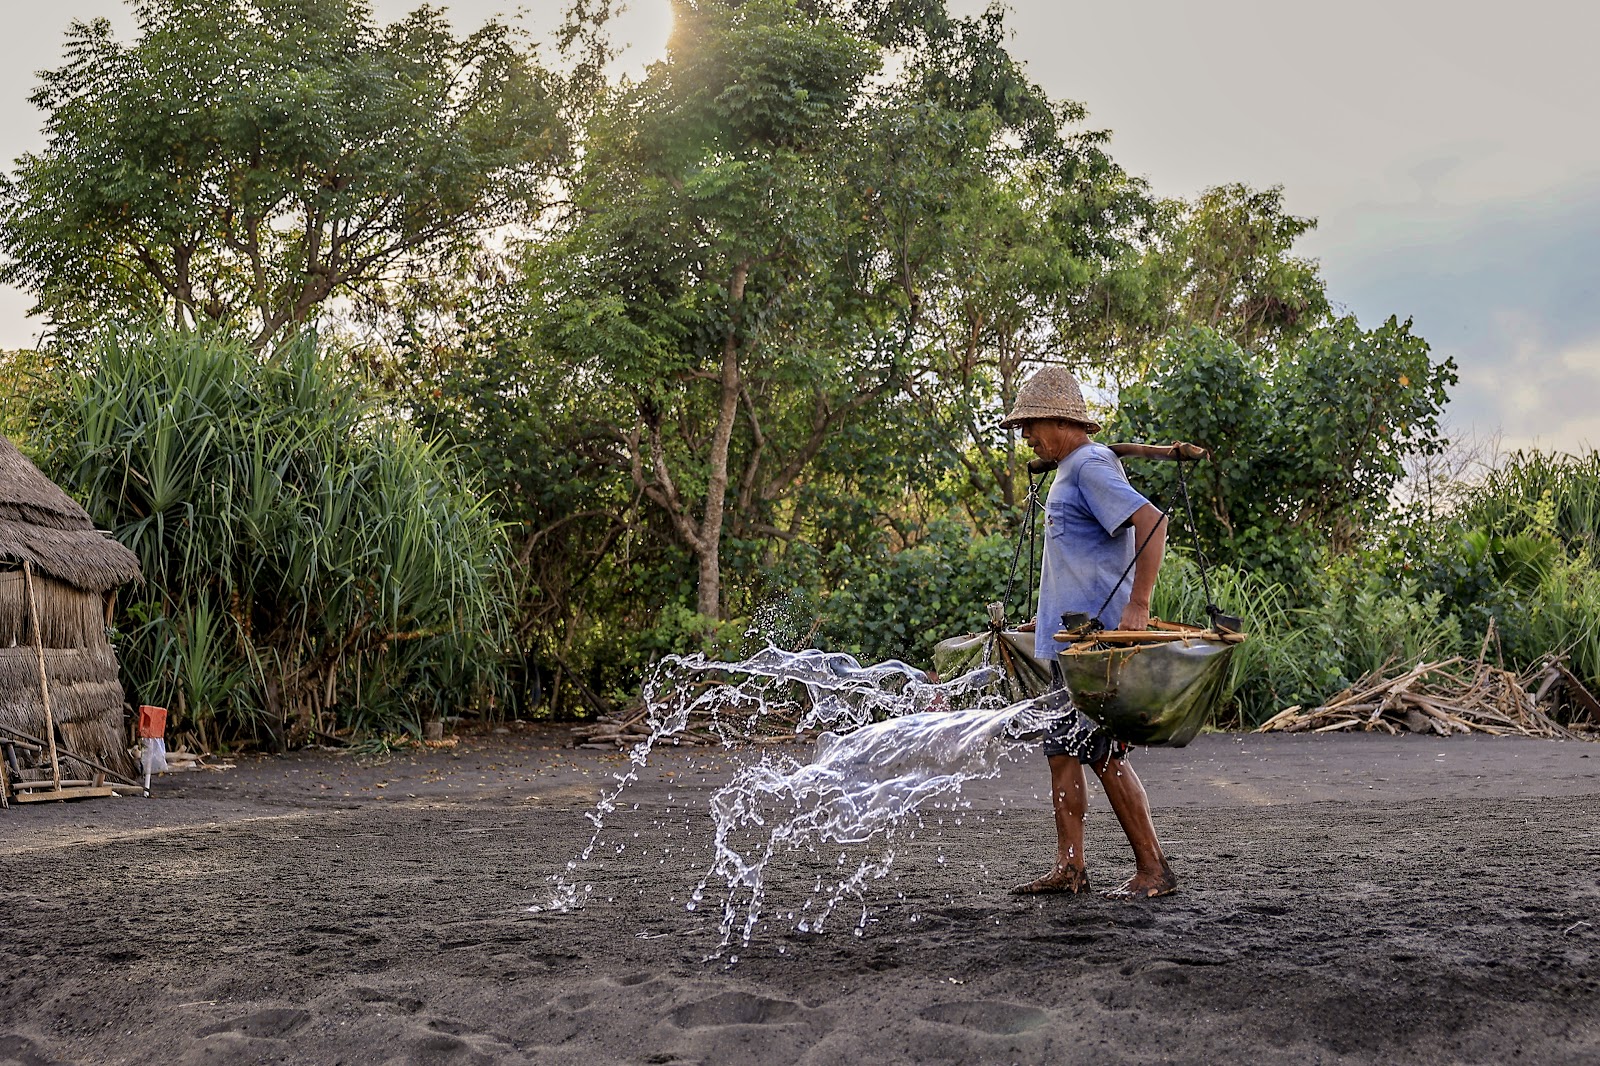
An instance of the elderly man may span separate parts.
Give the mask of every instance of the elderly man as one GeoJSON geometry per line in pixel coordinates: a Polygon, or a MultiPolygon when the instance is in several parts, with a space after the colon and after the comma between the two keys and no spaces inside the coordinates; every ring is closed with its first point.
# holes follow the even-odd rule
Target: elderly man
{"type": "MultiPolygon", "coordinates": [[[[1077,380],[1063,368],[1044,368],[1023,384],[1003,427],[1017,426],[1040,459],[1059,464],[1046,501],[1046,529],[1035,635],[1035,656],[1048,663],[1060,685],[1057,653],[1066,646],[1054,640],[1064,613],[1083,613],[1107,629],[1140,630],[1148,626],[1150,597],[1163,554],[1166,534],[1165,515],[1131,486],[1115,453],[1090,439],[1101,428],[1087,412],[1077,380]]],[[[1084,823],[1087,801],[1084,764],[1094,769],[1135,854],[1135,874],[1106,897],[1128,899],[1154,898],[1175,892],[1177,883],[1154,830],[1145,791],[1127,758],[1128,745],[1115,740],[1073,708],[1064,690],[1058,694],[1065,712],[1046,735],[1043,748],[1049,763],[1058,846],[1054,866],[1044,875],[1012,890],[1020,894],[1084,892],[1089,886],[1084,849],[1084,823]]]]}

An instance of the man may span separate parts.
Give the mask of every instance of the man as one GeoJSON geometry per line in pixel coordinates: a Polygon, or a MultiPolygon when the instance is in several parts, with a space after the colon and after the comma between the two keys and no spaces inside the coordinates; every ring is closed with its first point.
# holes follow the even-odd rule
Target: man
{"type": "MultiPolygon", "coordinates": [[[[1063,368],[1041,369],[1023,385],[1002,427],[1018,426],[1039,458],[1059,465],[1046,501],[1046,527],[1034,651],[1062,684],[1056,654],[1066,646],[1054,640],[1064,613],[1082,612],[1108,629],[1140,630],[1148,627],[1150,597],[1163,554],[1166,536],[1165,516],[1130,485],[1115,453],[1090,439],[1101,428],[1087,412],[1077,380],[1063,368]]],[[[1043,748],[1049,763],[1058,846],[1055,864],[1045,875],[1012,890],[1018,894],[1076,893],[1089,890],[1084,850],[1084,822],[1088,800],[1083,765],[1094,769],[1137,859],[1135,874],[1106,897],[1141,900],[1171,894],[1178,886],[1154,830],[1145,790],[1127,760],[1128,745],[1116,741],[1073,708],[1064,689],[1057,694],[1065,712],[1046,735],[1043,748]]]]}

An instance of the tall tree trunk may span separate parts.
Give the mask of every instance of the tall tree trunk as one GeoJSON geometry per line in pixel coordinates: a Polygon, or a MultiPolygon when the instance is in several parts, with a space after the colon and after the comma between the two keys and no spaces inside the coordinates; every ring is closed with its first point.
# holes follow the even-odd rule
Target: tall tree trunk
{"type": "Polygon", "coordinates": [[[720,560],[716,543],[708,546],[698,559],[699,569],[697,611],[703,615],[720,620],[720,560]]]}
{"type": "Polygon", "coordinates": [[[729,452],[739,402],[741,383],[739,357],[738,320],[750,263],[744,260],[735,267],[729,286],[730,322],[725,336],[719,388],[719,413],[710,448],[710,468],[700,534],[697,612],[711,618],[720,619],[720,547],[728,482],[729,452]]]}

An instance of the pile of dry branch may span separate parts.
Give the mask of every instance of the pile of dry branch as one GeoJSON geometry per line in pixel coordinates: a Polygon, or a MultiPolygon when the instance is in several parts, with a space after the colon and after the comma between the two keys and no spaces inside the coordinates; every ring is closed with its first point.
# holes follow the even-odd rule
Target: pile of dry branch
{"type": "Polygon", "coordinates": [[[644,707],[640,707],[633,714],[601,716],[590,723],[581,724],[572,728],[574,746],[582,748],[607,749],[613,750],[619,747],[629,747],[647,738],[651,733],[644,707]]]}
{"type": "Polygon", "coordinates": [[[1327,732],[1345,730],[1428,733],[1445,736],[1475,732],[1569,739],[1600,739],[1600,704],[1559,659],[1548,659],[1520,675],[1486,662],[1455,658],[1419,665],[1395,676],[1385,677],[1383,669],[1366,676],[1321,706],[1309,709],[1289,707],[1259,727],[1258,732],[1327,732]],[[1555,720],[1558,708],[1568,718],[1569,726],[1555,720]]]}

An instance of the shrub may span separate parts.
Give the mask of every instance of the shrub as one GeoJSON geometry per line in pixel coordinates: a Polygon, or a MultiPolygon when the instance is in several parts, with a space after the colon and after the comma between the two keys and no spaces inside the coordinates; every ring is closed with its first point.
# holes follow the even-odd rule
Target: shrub
{"type": "Polygon", "coordinates": [[[927,535],[914,546],[891,552],[886,545],[863,556],[842,547],[825,559],[813,561],[818,568],[807,574],[793,574],[798,559],[788,564],[794,585],[814,589],[816,612],[814,643],[821,648],[851,653],[865,661],[901,659],[920,664],[931,663],[933,647],[942,639],[983,628],[987,624],[986,605],[1003,597],[1014,544],[1001,535],[977,536],[964,523],[946,520],[931,523],[927,535]]]}

